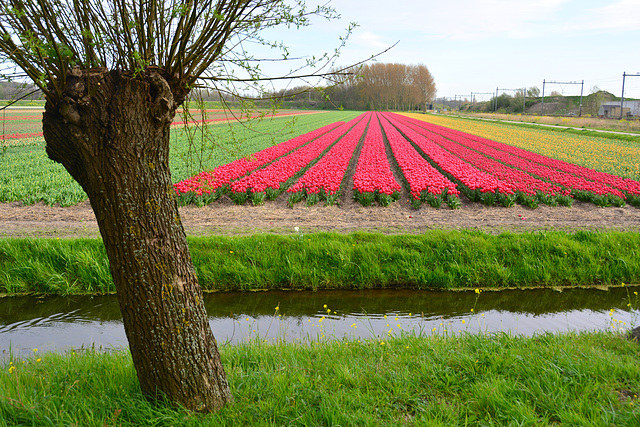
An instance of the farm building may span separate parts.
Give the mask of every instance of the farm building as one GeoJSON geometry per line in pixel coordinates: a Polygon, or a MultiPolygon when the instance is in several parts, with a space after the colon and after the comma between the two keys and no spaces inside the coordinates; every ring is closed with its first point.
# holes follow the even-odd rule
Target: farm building
{"type": "MultiPolygon", "coordinates": [[[[620,101],[611,101],[602,103],[597,114],[601,117],[609,117],[616,118],[620,117],[620,109],[621,105],[620,101]]],[[[640,101],[624,101],[622,107],[622,117],[640,117],[640,101]]]]}

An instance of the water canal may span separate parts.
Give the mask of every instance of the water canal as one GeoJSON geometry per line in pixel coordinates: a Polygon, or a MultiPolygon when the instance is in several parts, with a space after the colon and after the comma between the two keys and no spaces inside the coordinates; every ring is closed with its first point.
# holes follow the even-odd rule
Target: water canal
{"type": "MultiPolygon", "coordinates": [[[[338,291],[288,291],[213,293],[206,295],[206,305],[214,334],[221,345],[256,338],[273,342],[279,340],[308,342],[328,339],[386,337],[409,331],[425,334],[493,333],[500,332],[528,335],[547,332],[597,330],[629,328],[638,324],[638,295],[640,287],[619,287],[605,290],[575,288],[556,291],[549,289],[511,290],[496,292],[452,292],[396,290],[338,291]]],[[[64,351],[72,348],[93,347],[107,349],[125,347],[127,343],[116,298],[112,295],[100,296],[0,297],[0,354],[30,354],[34,347],[42,351],[64,351]]]]}

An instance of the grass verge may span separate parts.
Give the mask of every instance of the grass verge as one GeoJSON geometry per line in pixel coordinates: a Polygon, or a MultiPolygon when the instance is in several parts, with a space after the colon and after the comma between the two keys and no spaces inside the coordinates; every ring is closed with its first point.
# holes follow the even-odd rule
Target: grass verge
{"type": "Polygon", "coordinates": [[[150,403],[142,396],[129,353],[125,351],[106,353],[91,351],[37,354],[25,360],[13,359],[0,362],[0,425],[165,426],[370,425],[597,425],[638,425],[640,421],[640,369],[638,344],[615,332],[547,334],[530,337],[511,336],[506,334],[491,335],[423,336],[408,334],[399,337],[358,341],[335,340],[310,345],[254,342],[221,348],[221,355],[236,402],[213,415],[192,414],[164,403],[150,403]]]}
{"type": "MultiPolygon", "coordinates": [[[[311,289],[363,289],[386,288],[441,289],[576,286],[631,284],[640,282],[640,233],[615,231],[600,232],[582,231],[571,233],[556,231],[493,235],[477,231],[430,231],[420,235],[390,235],[363,233],[344,234],[330,233],[306,234],[301,230],[293,235],[272,235],[192,237],[188,239],[192,256],[201,285],[206,290],[311,289]]],[[[114,291],[103,245],[100,239],[63,240],[59,239],[0,239],[0,293],[72,294],[105,293],[114,291]]]]}

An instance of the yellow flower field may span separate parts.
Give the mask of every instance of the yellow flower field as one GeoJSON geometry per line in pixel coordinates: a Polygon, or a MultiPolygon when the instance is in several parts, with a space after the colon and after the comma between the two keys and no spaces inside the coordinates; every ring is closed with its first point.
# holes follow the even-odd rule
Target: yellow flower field
{"type": "Polygon", "coordinates": [[[404,115],[438,125],[465,132],[528,150],[554,158],[635,180],[640,180],[640,144],[628,141],[587,136],[565,133],[553,130],[524,128],[517,125],[505,125],[505,124],[462,119],[443,116],[408,113],[404,115]]]}

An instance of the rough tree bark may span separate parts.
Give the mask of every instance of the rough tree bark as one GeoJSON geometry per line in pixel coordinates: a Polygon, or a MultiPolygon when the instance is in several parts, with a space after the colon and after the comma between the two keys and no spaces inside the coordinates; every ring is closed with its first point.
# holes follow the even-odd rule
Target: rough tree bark
{"type": "Polygon", "coordinates": [[[108,257],[132,357],[143,392],[153,398],[163,395],[191,410],[208,411],[219,409],[232,399],[215,340],[210,328],[200,288],[189,253],[185,233],[180,220],[169,168],[169,131],[177,108],[187,95],[184,82],[173,82],[158,69],[147,69],[134,78],[119,71],[73,69],[69,75],[61,99],[47,98],[43,122],[47,153],[51,159],[61,163],[86,192],[96,216],[108,257]]]}

